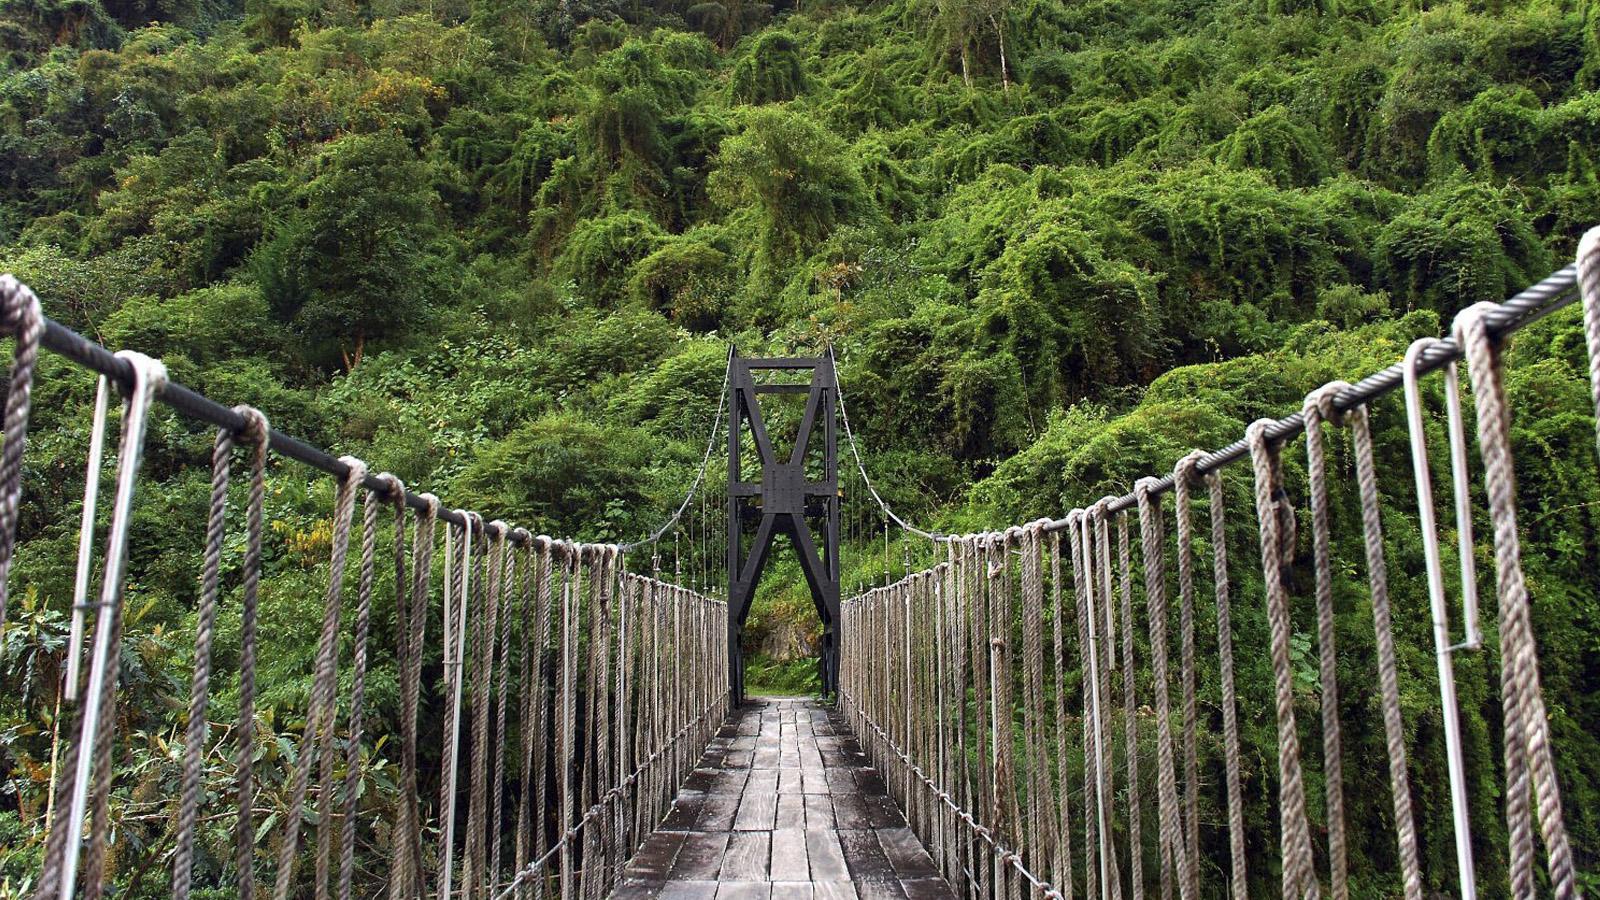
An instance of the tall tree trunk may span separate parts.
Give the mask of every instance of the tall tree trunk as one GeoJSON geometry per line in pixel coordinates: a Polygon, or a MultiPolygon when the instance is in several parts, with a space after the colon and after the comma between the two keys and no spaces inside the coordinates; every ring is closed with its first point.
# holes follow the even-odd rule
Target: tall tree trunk
{"type": "Polygon", "coordinates": [[[970,89],[972,85],[969,60],[969,48],[967,42],[963,41],[960,51],[960,56],[963,80],[965,86],[970,89]]]}
{"type": "Polygon", "coordinates": [[[991,11],[988,16],[990,23],[996,34],[997,39],[1002,76],[1003,91],[1009,92],[1009,77],[1005,46],[1003,25],[991,11]]]}

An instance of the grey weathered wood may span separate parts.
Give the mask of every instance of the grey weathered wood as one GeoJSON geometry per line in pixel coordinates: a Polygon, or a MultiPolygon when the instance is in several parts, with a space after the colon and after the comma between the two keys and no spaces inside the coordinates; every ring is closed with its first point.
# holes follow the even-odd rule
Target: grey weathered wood
{"type": "Polygon", "coordinates": [[[734,712],[718,732],[658,829],[640,845],[613,900],[954,900],[954,896],[886,790],[882,775],[868,766],[858,744],[835,712],[811,700],[757,700],[734,712]]]}

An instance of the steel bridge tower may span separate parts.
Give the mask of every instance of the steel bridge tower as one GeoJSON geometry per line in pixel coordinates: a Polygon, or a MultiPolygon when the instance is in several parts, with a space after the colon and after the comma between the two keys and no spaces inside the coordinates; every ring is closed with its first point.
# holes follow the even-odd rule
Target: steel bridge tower
{"type": "Polygon", "coordinates": [[[810,589],[823,629],[819,666],[823,692],[831,694],[837,691],[838,665],[837,629],[840,617],[840,495],[838,475],[838,394],[832,357],[744,358],[735,351],[730,360],[728,458],[728,640],[730,687],[735,703],[745,699],[741,640],[751,601],[777,535],[788,534],[810,589]],[[792,450],[785,456],[772,443],[758,400],[761,394],[805,394],[806,401],[792,450]],[[740,460],[747,432],[760,468],[760,481],[744,481],[740,460]],[[757,382],[756,373],[810,373],[808,384],[797,378],[757,382]],[[820,441],[820,465],[806,466],[815,441],[820,441]]]}

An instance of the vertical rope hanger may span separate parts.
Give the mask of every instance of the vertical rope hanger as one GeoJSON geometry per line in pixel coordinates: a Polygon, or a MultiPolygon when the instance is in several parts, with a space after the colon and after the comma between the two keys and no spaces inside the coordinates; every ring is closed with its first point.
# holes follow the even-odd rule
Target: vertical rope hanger
{"type": "Polygon", "coordinates": [[[1070,814],[1070,788],[1067,769],[1068,727],[1066,700],[1066,665],[1063,620],[1066,614],[1062,598],[1061,542],[1059,533],[1052,533],[1050,540],[1050,574],[1052,598],[1052,641],[1054,658],[1055,700],[1057,831],[1059,839],[1054,870],[1054,880],[1061,888],[1066,900],[1073,900],[1074,886],[1070,814]]]}
{"type": "MultiPolygon", "coordinates": [[[[174,898],[188,898],[192,883],[194,831],[201,797],[201,782],[215,617],[220,583],[220,562],[224,532],[224,521],[234,435],[229,429],[219,429],[214,443],[212,487],[206,533],[195,651],[195,666],[185,735],[173,879],[174,898]]],[[[241,632],[241,699],[238,766],[240,835],[249,830],[250,814],[256,620],[255,606],[260,570],[261,519],[267,427],[265,417],[247,406],[235,409],[252,425],[246,436],[255,446],[248,511],[245,598],[241,632]]],[[[246,852],[236,855],[240,896],[253,894],[251,845],[240,843],[246,852]]]]}
{"type": "Polygon", "coordinates": [[[31,408],[32,388],[39,347],[45,328],[41,304],[32,291],[9,274],[0,275],[0,331],[8,331],[16,337],[3,421],[4,446],[0,448],[0,628],[6,623],[10,568],[14,557],[18,511],[21,492],[21,471],[31,408]]]}
{"type": "MultiPolygon", "coordinates": [[[[346,769],[344,783],[342,831],[339,842],[338,900],[350,900],[354,870],[357,795],[363,767],[361,754],[364,731],[365,693],[368,664],[367,644],[370,635],[372,595],[374,589],[378,514],[383,497],[370,490],[364,496],[363,510],[362,554],[358,582],[358,606],[352,667],[353,673],[346,750],[346,769]]],[[[393,487],[399,480],[384,472],[378,478],[393,487]]]]}
{"type": "Polygon", "coordinates": [[[1171,735],[1167,646],[1168,615],[1163,554],[1163,541],[1159,501],[1152,489],[1155,479],[1145,477],[1135,485],[1140,514],[1140,527],[1143,549],[1153,676],[1155,690],[1157,735],[1157,793],[1161,840],[1178,884],[1178,896],[1184,900],[1191,900],[1191,891],[1181,809],[1177,798],[1173,743],[1171,735]]]}
{"type": "Polygon", "coordinates": [[[497,655],[499,660],[495,701],[494,750],[490,777],[492,785],[488,882],[491,893],[498,890],[502,873],[504,809],[506,778],[505,753],[510,744],[507,732],[508,706],[510,702],[511,638],[513,619],[513,598],[516,592],[516,546],[509,542],[513,532],[506,526],[507,545],[504,550],[500,607],[499,611],[500,627],[497,655]]]}
{"type": "MultiPolygon", "coordinates": [[[[1380,690],[1402,885],[1406,900],[1422,900],[1422,888],[1398,684],[1398,678],[1373,446],[1368,408],[1362,404],[1341,416],[1351,426],[1363,523],[1363,534],[1372,604],[1380,690]]],[[[1338,423],[1331,411],[1332,390],[1325,390],[1318,396],[1326,408],[1321,411],[1324,419],[1338,423]]]]}
{"type": "Polygon", "coordinates": [[[1067,531],[1074,588],[1078,645],[1078,663],[1082,709],[1083,805],[1085,896],[1090,900],[1098,896],[1103,900],[1107,895],[1102,887],[1105,849],[1100,823],[1104,820],[1098,805],[1100,800],[1098,766],[1099,754],[1093,750],[1096,732],[1094,715],[1095,693],[1092,686],[1096,668],[1090,665],[1088,624],[1090,620],[1087,603],[1081,527],[1082,509],[1075,509],[1067,515],[1067,531]]]}
{"type": "Polygon", "coordinates": [[[1186,882],[1191,895],[1197,896],[1199,889],[1199,852],[1197,726],[1197,706],[1195,664],[1195,589],[1194,530],[1190,506],[1191,488],[1195,482],[1195,464],[1201,453],[1195,451],[1179,460],[1173,472],[1177,566],[1180,601],[1180,684],[1182,708],[1182,741],[1184,777],[1183,801],[1185,858],[1187,863],[1181,876],[1186,882]]]}
{"type": "Polygon", "coordinates": [[[1121,512],[1117,518],[1120,601],[1122,618],[1123,706],[1128,792],[1128,838],[1132,900],[1144,900],[1142,817],[1138,756],[1138,717],[1136,713],[1134,637],[1132,610],[1132,589],[1131,556],[1127,512],[1121,512]]]}
{"type": "Polygon", "coordinates": [[[115,690],[120,671],[120,642],[124,578],[133,496],[144,448],[149,409],[166,382],[165,366],[143,355],[125,351],[117,355],[133,365],[134,383],[124,405],[112,524],[108,535],[89,681],[78,717],[78,739],[73,742],[61,763],[74,777],[59,780],[52,808],[69,810],[65,823],[57,817],[46,839],[45,860],[35,892],[35,900],[71,900],[75,890],[82,843],[80,837],[92,801],[95,815],[87,847],[85,894],[96,897],[101,892],[103,851],[107,837],[111,750],[115,727],[115,690]]]}
{"type": "Polygon", "coordinates": [[[1503,378],[1500,346],[1490,338],[1483,318],[1494,304],[1479,304],[1462,311],[1453,324],[1456,341],[1465,352],[1477,410],[1477,427],[1495,549],[1501,641],[1507,816],[1511,831],[1511,873],[1513,897],[1532,897],[1532,844],[1529,808],[1529,780],[1538,803],[1538,819],[1545,845],[1552,895],[1562,899],[1576,896],[1575,876],[1551,751],[1548,720],[1543,699],[1527,589],[1522,570],[1509,430],[1509,415],[1503,378]]]}
{"type": "Polygon", "coordinates": [[[180,796],[172,887],[174,900],[188,900],[192,881],[194,829],[199,810],[203,745],[207,728],[206,711],[209,695],[212,644],[220,576],[220,561],[224,531],[224,520],[234,434],[225,428],[216,433],[212,457],[212,484],[202,567],[201,591],[197,614],[194,669],[182,760],[180,796]]]}
{"type": "Polygon", "coordinates": [[[252,444],[251,477],[246,516],[246,548],[244,556],[240,637],[240,658],[239,707],[237,729],[236,781],[238,786],[237,815],[234,832],[236,883],[240,900],[253,900],[256,890],[254,871],[255,829],[253,823],[254,795],[253,763],[254,751],[258,596],[262,565],[263,516],[265,492],[265,469],[269,450],[271,429],[267,417],[250,406],[238,406],[234,410],[245,418],[249,428],[241,435],[252,444]]]}
{"type": "MultiPolygon", "coordinates": [[[[1595,420],[1597,452],[1600,452],[1600,226],[1586,232],[1579,241],[1576,257],[1577,277],[1581,297],[1586,345],[1588,353],[1591,393],[1596,415],[1595,420]]],[[[8,422],[7,435],[11,431],[8,422]]]]}
{"type": "MultiPolygon", "coordinates": [[[[289,807],[286,816],[274,894],[275,900],[286,900],[292,889],[299,848],[301,817],[310,777],[311,764],[331,742],[334,714],[334,693],[336,685],[337,647],[344,577],[356,490],[365,474],[366,465],[353,457],[344,457],[349,473],[340,483],[336,492],[328,589],[325,597],[324,616],[306,722],[291,783],[289,807]]],[[[327,871],[326,851],[319,847],[318,860],[319,875],[325,876],[327,871]]],[[[326,810],[331,799],[326,790],[330,785],[325,777],[323,784],[322,805],[326,810]]],[[[319,876],[317,887],[319,894],[326,895],[326,885],[319,876]]]]}
{"type": "Polygon", "coordinates": [[[1246,431],[1255,471],[1255,496],[1259,522],[1262,568],[1266,591],[1276,698],[1276,714],[1279,745],[1279,798],[1282,864],[1282,896],[1316,898],[1320,894],[1314,870],[1306,816],[1297,727],[1293,707],[1293,689],[1289,650],[1290,628],[1284,557],[1292,550],[1292,541],[1286,531],[1279,499],[1282,487],[1279,447],[1265,438],[1268,419],[1254,421],[1246,431]]]}
{"type": "Polygon", "coordinates": [[[455,585],[455,612],[451,609],[450,592],[447,587],[444,611],[444,661],[443,674],[445,694],[451,698],[451,710],[441,750],[441,798],[439,807],[443,828],[439,850],[439,895],[446,899],[452,894],[455,816],[462,707],[462,684],[464,680],[465,634],[470,604],[472,550],[477,521],[458,509],[463,519],[463,526],[446,528],[446,583],[455,585]],[[460,553],[452,553],[452,533],[457,530],[462,534],[460,553]]]}
{"type": "Polygon", "coordinates": [[[1348,386],[1345,382],[1335,382],[1309,393],[1301,409],[1304,418],[1317,620],[1324,779],[1331,895],[1334,900],[1348,900],[1345,822],[1343,802],[1341,728],[1338,706],[1337,669],[1326,472],[1322,425],[1332,411],[1332,395],[1348,386]]]}
{"type": "Polygon", "coordinates": [[[420,838],[417,777],[417,716],[420,703],[421,657],[424,644],[435,527],[440,505],[434,494],[423,494],[427,507],[414,516],[409,572],[404,565],[404,484],[396,478],[391,497],[396,506],[396,584],[407,583],[403,593],[397,588],[396,606],[397,640],[404,648],[401,684],[401,786],[396,831],[399,835],[394,875],[390,883],[390,900],[414,900],[424,892],[420,838]]]}
{"type": "Polygon", "coordinates": [[[1240,775],[1241,763],[1237,719],[1237,706],[1234,681],[1233,650],[1225,513],[1225,493],[1220,473],[1214,472],[1204,477],[1209,493],[1211,536],[1213,555],[1213,577],[1217,622],[1220,688],[1223,720],[1226,792],[1230,852],[1231,900],[1244,900],[1248,897],[1240,775]]]}

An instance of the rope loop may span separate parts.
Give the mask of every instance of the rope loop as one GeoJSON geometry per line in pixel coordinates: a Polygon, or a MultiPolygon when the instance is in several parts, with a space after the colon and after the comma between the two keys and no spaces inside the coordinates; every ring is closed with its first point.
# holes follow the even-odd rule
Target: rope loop
{"type": "Polygon", "coordinates": [[[271,432],[270,420],[265,413],[255,407],[243,404],[234,406],[232,411],[245,420],[245,427],[237,432],[238,437],[257,445],[269,444],[271,432]]]}
{"type": "Polygon", "coordinates": [[[16,336],[3,422],[4,445],[0,452],[0,626],[5,623],[10,569],[15,549],[15,534],[21,495],[21,470],[31,408],[33,382],[39,345],[44,330],[42,310],[38,299],[30,289],[10,275],[0,275],[0,313],[4,318],[4,327],[16,336]]]}
{"type": "Polygon", "coordinates": [[[1345,413],[1334,406],[1334,402],[1338,395],[1352,386],[1348,381],[1336,380],[1327,383],[1309,392],[1305,397],[1302,410],[1308,428],[1311,427],[1313,414],[1321,420],[1342,427],[1345,423],[1345,413]]]}
{"type": "Polygon", "coordinates": [[[365,478],[369,470],[366,462],[354,456],[347,455],[339,457],[339,462],[347,467],[349,471],[343,480],[348,485],[359,485],[365,478]]]}
{"type": "Polygon", "coordinates": [[[1175,483],[1182,480],[1190,484],[1199,484],[1203,480],[1199,473],[1198,462],[1207,455],[1203,450],[1194,449],[1176,462],[1173,473],[1175,483]]]}
{"type": "Polygon", "coordinates": [[[10,273],[0,275],[0,329],[18,335],[34,329],[43,330],[43,321],[42,305],[34,292],[10,273]]]}
{"type": "Polygon", "coordinates": [[[385,485],[383,490],[386,499],[400,508],[404,508],[406,501],[406,488],[404,482],[397,476],[388,472],[383,472],[374,477],[385,485]]]}
{"type": "Polygon", "coordinates": [[[1589,372],[1591,383],[1591,398],[1594,403],[1597,450],[1600,450],[1600,226],[1585,232],[1578,245],[1576,260],[1578,274],[1577,278],[1581,296],[1586,343],[1589,359],[1589,372]]]}

